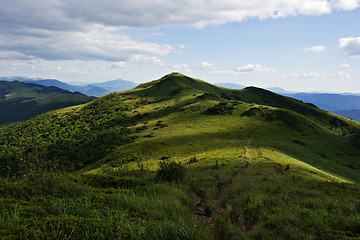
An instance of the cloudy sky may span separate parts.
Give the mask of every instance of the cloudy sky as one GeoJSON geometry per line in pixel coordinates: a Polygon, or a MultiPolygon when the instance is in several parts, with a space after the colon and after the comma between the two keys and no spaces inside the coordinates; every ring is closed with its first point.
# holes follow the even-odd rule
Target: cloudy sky
{"type": "Polygon", "coordinates": [[[0,0],[0,76],[18,76],[48,78],[54,78],[67,82],[101,82],[120,78],[140,83],[156,79],[171,72],[179,72],[211,82],[226,82],[263,87],[281,87],[288,90],[305,91],[360,92],[360,0],[219,0],[76,0],[0,0]]]}

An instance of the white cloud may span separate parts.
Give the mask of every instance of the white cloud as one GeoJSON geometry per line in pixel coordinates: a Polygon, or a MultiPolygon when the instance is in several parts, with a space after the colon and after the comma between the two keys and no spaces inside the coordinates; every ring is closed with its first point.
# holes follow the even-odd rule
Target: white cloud
{"type": "Polygon", "coordinates": [[[202,62],[199,66],[201,67],[199,68],[208,69],[213,69],[217,66],[214,64],[206,62],[202,62]]]}
{"type": "Polygon", "coordinates": [[[160,56],[168,54],[174,50],[170,45],[153,43],[139,42],[124,34],[118,33],[116,28],[110,27],[106,27],[99,25],[95,25],[85,31],[79,32],[53,32],[45,38],[36,36],[22,36],[9,34],[5,36],[0,35],[0,49],[9,49],[6,51],[15,53],[9,57],[15,57],[16,52],[17,58],[22,57],[34,57],[47,60],[72,60],[76,59],[87,60],[95,60],[95,59],[115,62],[128,60],[137,55],[160,56]]]}
{"type": "Polygon", "coordinates": [[[340,68],[349,68],[352,66],[349,64],[341,64],[337,66],[340,68]]]}
{"type": "Polygon", "coordinates": [[[302,15],[314,15],[329,14],[333,9],[344,10],[352,10],[359,7],[359,0],[254,0],[250,1],[228,0],[219,1],[213,0],[157,0],[153,1],[143,0],[76,0],[12,0],[10,1],[2,1],[0,11],[0,51],[8,53],[2,58],[29,58],[34,57],[49,60],[67,60],[71,59],[90,60],[97,59],[115,62],[128,61],[134,55],[145,55],[151,58],[164,55],[184,49],[181,45],[176,49],[168,45],[136,40],[123,33],[123,29],[129,27],[153,27],[169,25],[190,25],[196,27],[202,27],[232,22],[241,22],[250,18],[266,19],[302,15]]]}
{"type": "Polygon", "coordinates": [[[337,1],[333,1],[335,2],[333,4],[335,8],[345,10],[353,10],[359,7],[359,1],[357,0],[341,0],[337,1]]]}
{"type": "Polygon", "coordinates": [[[122,68],[126,67],[126,62],[122,61],[117,62],[113,63],[110,67],[114,69],[118,68],[122,68]]]}
{"type": "Polygon", "coordinates": [[[219,1],[211,0],[206,1],[200,0],[177,0],[173,1],[163,0],[150,1],[144,0],[135,0],[129,1],[121,0],[115,1],[93,0],[90,2],[87,0],[62,0],[58,7],[65,13],[68,18],[75,19],[81,19],[84,21],[102,23],[107,25],[120,26],[146,26],[150,27],[162,25],[175,24],[191,24],[200,27],[210,24],[219,24],[227,22],[240,22],[248,18],[257,18],[262,19],[301,15],[314,15],[329,14],[332,9],[347,10],[352,10],[358,7],[360,1],[354,0],[274,0],[270,1],[266,0],[254,0],[250,1],[228,0],[219,1]]]}
{"type": "Polygon", "coordinates": [[[335,76],[335,78],[345,80],[350,80],[352,79],[352,75],[348,72],[339,71],[335,76]]]}
{"type": "Polygon", "coordinates": [[[349,37],[345,38],[340,38],[339,41],[339,47],[349,53],[350,56],[360,56],[360,37],[349,37]]]}
{"type": "Polygon", "coordinates": [[[171,68],[176,72],[183,72],[188,73],[192,72],[192,70],[190,66],[191,65],[185,64],[172,64],[171,68]]]}
{"type": "Polygon", "coordinates": [[[259,64],[248,64],[243,66],[237,67],[237,68],[233,70],[229,70],[219,69],[215,64],[207,62],[203,62],[197,66],[199,67],[199,68],[204,70],[208,73],[212,74],[229,75],[234,76],[242,74],[261,73],[271,73],[276,72],[276,70],[265,67],[259,64]]]}
{"type": "Polygon", "coordinates": [[[324,46],[323,46],[317,45],[319,46],[315,46],[304,49],[308,52],[316,52],[316,53],[324,51],[326,47],[324,46]]]}
{"type": "Polygon", "coordinates": [[[248,65],[241,66],[236,69],[237,72],[242,73],[251,73],[268,72],[273,72],[276,70],[268,68],[263,66],[259,64],[246,64],[248,65]]]}
{"type": "Polygon", "coordinates": [[[267,0],[254,0],[250,1],[228,0],[219,1],[211,0],[175,0],[171,1],[167,0],[157,0],[153,1],[143,0],[94,0],[90,1],[86,0],[36,0],[32,1],[24,0],[12,0],[3,2],[0,11],[0,21],[9,27],[11,26],[16,29],[22,26],[27,28],[52,30],[67,29],[81,29],[84,24],[100,24],[108,26],[126,27],[152,27],[164,25],[184,24],[197,26],[199,27],[211,24],[220,24],[228,22],[240,22],[250,18],[257,18],[261,19],[303,15],[314,15],[329,14],[333,9],[344,10],[352,10],[359,7],[359,0],[267,0]]]}
{"type": "Polygon", "coordinates": [[[300,77],[299,74],[293,73],[289,74],[283,74],[282,77],[283,79],[292,78],[296,79],[300,77]]]}
{"type": "Polygon", "coordinates": [[[151,65],[164,66],[165,64],[161,59],[153,56],[150,56],[142,54],[138,54],[136,55],[132,55],[129,60],[130,63],[133,64],[138,65],[136,66],[151,65]]]}
{"type": "Polygon", "coordinates": [[[202,63],[198,65],[198,67],[204,70],[208,73],[211,74],[228,75],[237,75],[240,74],[236,71],[232,70],[222,70],[217,68],[216,64],[211,63],[207,62],[202,62],[202,63]]]}
{"type": "MultiPolygon", "coordinates": [[[[307,80],[351,80],[352,78],[351,72],[347,69],[343,70],[345,71],[331,72],[322,73],[316,72],[305,72],[301,74],[294,73],[290,74],[283,74],[281,78],[286,79],[307,80]]],[[[347,68],[347,64],[342,64],[346,66],[344,67],[347,68]]],[[[343,65],[339,65],[340,68],[343,65]]]]}
{"type": "Polygon", "coordinates": [[[301,74],[294,73],[288,74],[282,74],[282,78],[285,79],[290,79],[288,78],[297,79],[309,79],[313,78],[322,79],[326,77],[325,74],[323,74],[315,72],[305,72],[301,74]]]}
{"type": "Polygon", "coordinates": [[[26,60],[33,59],[36,57],[29,55],[27,55],[23,53],[16,51],[1,51],[0,49],[0,59],[13,60],[26,60]]]}
{"type": "Polygon", "coordinates": [[[321,78],[325,78],[327,77],[323,74],[315,72],[313,72],[305,73],[307,72],[303,73],[302,77],[306,79],[315,78],[319,79],[321,78]]]}

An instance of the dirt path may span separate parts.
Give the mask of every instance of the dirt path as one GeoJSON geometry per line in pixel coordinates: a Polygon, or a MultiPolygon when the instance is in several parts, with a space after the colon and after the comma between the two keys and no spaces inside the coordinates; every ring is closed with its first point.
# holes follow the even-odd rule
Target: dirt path
{"type": "Polygon", "coordinates": [[[205,208],[204,198],[201,197],[196,194],[193,194],[194,205],[193,210],[194,215],[201,221],[208,226],[210,230],[213,230],[214,222],[214,221],[217,216],[225,216],[229,211],[228,207],[223,205],[223,202],[227,196],[232,187],[232,183],[238,179],[241,175],[241,173],[237,173],[233,178],[231,183],[228,184],[222,187],[219,191],[217,198],[213,199],[212,200],[214,208],[215,209],[211,212],[207,212],[205,208]]]}
{"type": "MultiPolygon", "coordinates": [[[[241,173],[247,169],[250,165],[251,157],[249,153],[249,149],[251,148],[253,140],[255,135],[261,128],[262,124],[266,118],[266,111],[262,119],[255,128],[246,139],[245,138],[246,143],[243,148],[243,152],[242,156],[245,160],[246,164],[242,172],[239,172],[233,176],[231,183],[226,185],[222,186],[218,193],[218,197],[212,200],[214,208],[215,209],[211,212],[206,211],[204,199],[200,196],[194,193],[193,196],[194,203],[193,210],[194,215],[201,221],[208,226],[210,230],[213,230],[214,225],[214,221],[217,216],[225,216],[231,210],[225,205],[224,207],[223,202],[227,196],[232,187],[233,183],[241,177],[241,173]]],[[[263,157],[261,152],[259,149],[258,153],[259,157],[263,157]]],[[[282,171],[280,163],[280,169],[277,165],[277,169],[282,171]]]]}

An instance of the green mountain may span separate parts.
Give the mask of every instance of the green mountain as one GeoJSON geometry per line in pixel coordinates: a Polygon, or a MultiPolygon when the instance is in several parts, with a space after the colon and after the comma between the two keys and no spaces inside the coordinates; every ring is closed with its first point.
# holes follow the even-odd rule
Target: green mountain
{"type": "Polygon", "coordinates": [[[2,177],[0,184],[0,202],[3,210],[0,216],[0,236],[9,236],[15,239],[49,239],[53,238],[90,239],[358,239],[360,235],[360,160],[360,123],[330,113],[308,104],[261,89],[252,87],[236,90],[220,87],[177,73],[172,73],[158,80],[142,84],[131,90],[110,94],[86,104],[49,112],[28,120],[0,128],[0,173],[2,177]]]}
{"type": "Polygon", "coordinates": [[[95,99],[79,93],[74,93],[55,87],[47,87],[40,85],[28,83],[24,83],[16,81],[12,82],[4,81],[0,81],[0,125],[23,120],[51,110],[85,103],[95,99]]]}

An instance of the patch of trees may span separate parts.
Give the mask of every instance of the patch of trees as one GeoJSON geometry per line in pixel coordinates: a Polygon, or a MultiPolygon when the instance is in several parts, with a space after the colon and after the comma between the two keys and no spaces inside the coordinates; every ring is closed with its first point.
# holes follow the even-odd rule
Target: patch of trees
{"type": "Polygon", "coordinates": [[[232,114],[234,109],[234,107],[226,102],[220,102],[220,103],[215,105],[212,107],[208,108],[205,112],[206,114],[211,115],[219,115],[232,114]]]}

